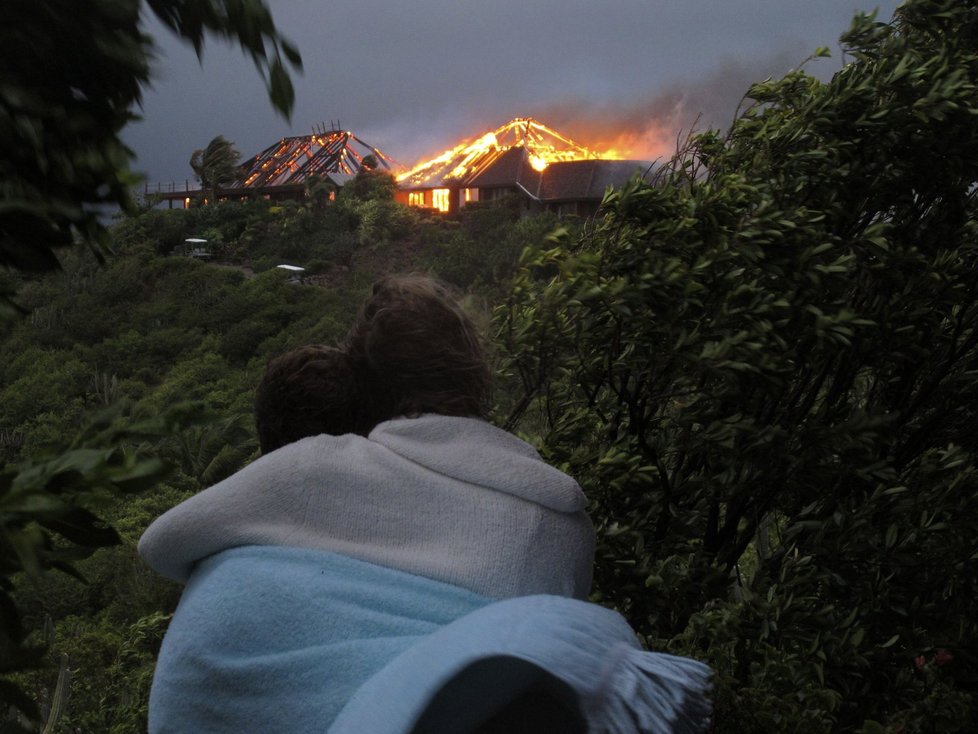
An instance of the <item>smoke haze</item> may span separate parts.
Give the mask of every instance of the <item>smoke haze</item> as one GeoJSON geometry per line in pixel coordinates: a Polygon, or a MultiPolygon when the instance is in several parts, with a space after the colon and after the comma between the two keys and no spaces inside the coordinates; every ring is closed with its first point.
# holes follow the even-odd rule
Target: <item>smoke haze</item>
{"type": "MultiPolygon", "coordinates": [[[[300,48],[306,73],[294,76],[297,103],[290,122],[273,113],[258,75],[238,50],[216,42],[206,46],[202,69],[195,55],[150,19],[146,30],[158,40],[160,57],[153,88],[147,91],[141,112],[145,120],[125,130],[125,139],[137,154],[136,167],[152,182],[190,179],[189,155],[219,134],[233,141],[245,159],[285,136],[309,134],[315,125],[335,121],[407,167],[519,117],[533,117],[580,144],[597,151],[613,149],[619,156],[650,160],[673,153],[678,139],[692,129],[727,128],[750,83],[781,74],[802,62],[819,46],[830,46],[835,59],[815,61],[809,70],[824,79],[840,66],[837,40],[858,8],[851,0],[682,0],[616,0],[604,4],[574,0],[496,0],[492,3],[415,0],[411,4],[373,0],[267,0],[281,32],[300,48]]],[[[880,3],[879,19],[889,20],[897,0],[880,3]]]]}

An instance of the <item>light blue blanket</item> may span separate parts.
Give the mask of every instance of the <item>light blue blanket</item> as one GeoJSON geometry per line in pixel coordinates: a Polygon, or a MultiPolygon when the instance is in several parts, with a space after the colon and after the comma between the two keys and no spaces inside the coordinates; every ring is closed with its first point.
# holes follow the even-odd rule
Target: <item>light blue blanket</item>
{"type": "Polygon", "coordinates": [[[327,552],[274,546],[246,546],[225,551],[201,562],[187,585],[161,648],[150,698],[150,732],[198,732],[269,733],[324,732],[356,689],[402,651],[447,623],[487,604],[490,600],[456,587],[327,552]]]}
{"type": "Polygon", "coordinates": [[[246,546],[225,551],[201,563],[188,584],[161,649],[150,700],[150,733],[177,732],[380,734],[408,734],[412,732],[467,732],[528,690],[550,690],[586,721],[588,732],[700,731],[708,724],[709,669],[696,661],[640,651],[631,629],[619,615],[593,604],[556,596],[534,596],[495,601],[447,584],[322,551],[273,546],[246,546]]]}

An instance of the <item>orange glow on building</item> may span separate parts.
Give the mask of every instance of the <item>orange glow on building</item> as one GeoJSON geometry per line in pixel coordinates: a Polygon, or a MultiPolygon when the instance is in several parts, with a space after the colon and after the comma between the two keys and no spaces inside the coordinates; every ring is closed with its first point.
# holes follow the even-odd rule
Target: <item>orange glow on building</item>
{"type": "Polygon", "coordinates": [[[450,208],[450,190],[446,188],[432,189],[432,208],[442,212],[448,212],[450,208]]]}
{"type": "Polygon", "coordinates": [[[542,171],[552,162],[594,159],[612,159],[621,157],[613,153],[593,151],[581,146],[532,118],[515,118],[497,129],[486,133],[473,141],[466,141],[429,160],[423,162],[397,177],[398,183],[410,186],[436,185],[442,181],[455,180],[477,173],[481,168],[492,162],[492,154],[499,154],[516,147],[525,147],[534,170],[542,171]]]}
{"type": "Polygon", "coordinates": [[[515,118],[498,128],[461,143],[397,176],[401,200],[411,206],[428,208],[445,213],[452,212],[469,203],[501,198],[507,190],[534,198],[568,195],[572,184],[577,196],[599,200],[608,175],[620,178],[626,174],[624,167],[611,166],[611,162],[629,163],[616,149],[596,151],[582,146],[532,118],[515,118]],[[590,173],[582,178],[581,172],[588,163],[605,165],[586,168],[590,173]],[[553,164],[561,164],[561,174],[550,175],[553,164]],[[601,190],[583,194],[582,191],[593,184],[601,190]],[[597,179],[592,175],[597,169],[602,172],[597,179]]]}

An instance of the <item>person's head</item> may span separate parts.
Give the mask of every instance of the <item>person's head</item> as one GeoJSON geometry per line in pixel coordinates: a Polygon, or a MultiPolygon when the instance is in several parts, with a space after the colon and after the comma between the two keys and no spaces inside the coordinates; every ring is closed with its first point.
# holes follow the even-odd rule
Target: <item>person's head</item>
{"type": "Polygon", "coordinates": [[[490,382],[484,342],[477,328],[447,285],[432,278],[418,275],[390,276],[376,283],[361,309],[347,340],[347,348],[361,386],[361,432],[366,433],[377,423],[400,416],[427,413],[457,416],[483,416],[488,398],[490,382]]]}
{"type": "Polygon", "coordinates": [[[356,381],[349,358],[343,350],[325,346],[314,345],[297,348],[270,361],[256,390],[255,401],[255,419],[261,451],[265,454],[302,438],[322,434],[340,435],[356,431],[357,411],[356,381]]]}

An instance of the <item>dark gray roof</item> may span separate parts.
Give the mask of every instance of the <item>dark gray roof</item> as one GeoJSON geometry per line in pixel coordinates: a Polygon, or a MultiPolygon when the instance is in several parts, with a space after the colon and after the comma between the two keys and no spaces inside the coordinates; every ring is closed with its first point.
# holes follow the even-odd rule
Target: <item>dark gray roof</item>
{"type": "Polygon", "coordinates": [[[535,193],[536,198],[545,201],[562,201],[600,199],[608,187],[619,188],[635,175],[645,176],[650,172],[651,164],[647,161],[591,159],[589,160],[560,162],[551,164],[543,171],[538,189],[535,193]]]}
{"type": "Polygon", "coordinates": [[[529,163],[527,150],[523,147],[515,147],[498,154],[491,162],[487,161],[488,165],[481,166],[479,170],[464,180],[463,185],[470,188],[486,188],[504,186],[513,186],[516,182],[528,187],[536,188],[539,184],[540,173],[535,171],[529,163]]]}
{"type": "MultiPolygon", "coordinates": [[[[528,195],[538,200],[549,202],[587,200],[600,200],[608,187],[619,188],[636,174],[647,178],[653,164],[647,161],[594,159],[550,163],[541,173],[532,167],[527,149],[523,147],[515,147],[508,150],[488,152],[472,165],[466,175],[455,177],[446,175],[433,177],[418,188],[520,188],[528,195]]],[[[406,189],[415,188],[402,181],[401,186],[406,189]]]]}

